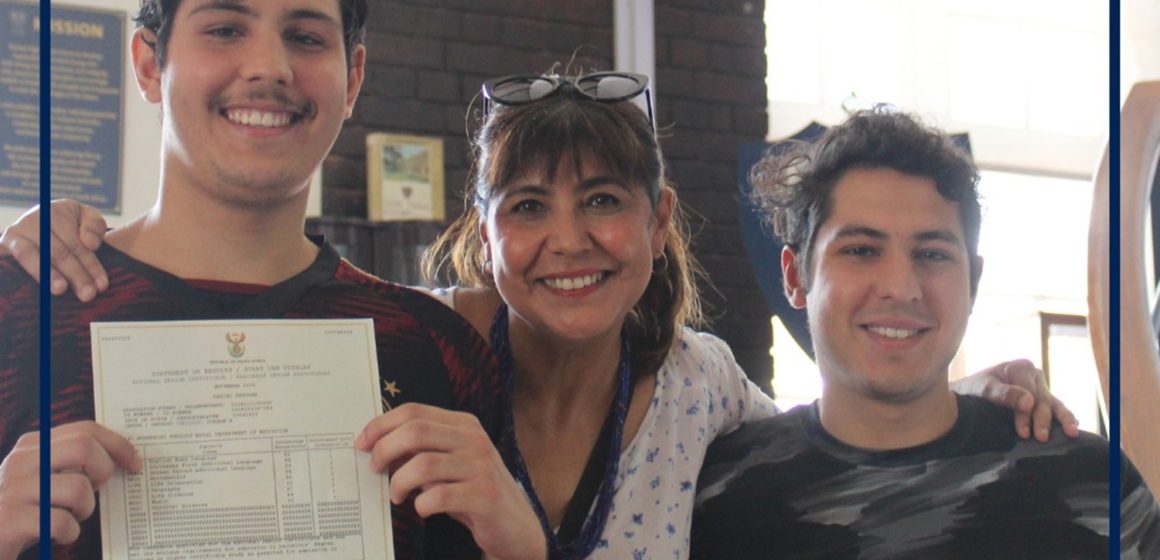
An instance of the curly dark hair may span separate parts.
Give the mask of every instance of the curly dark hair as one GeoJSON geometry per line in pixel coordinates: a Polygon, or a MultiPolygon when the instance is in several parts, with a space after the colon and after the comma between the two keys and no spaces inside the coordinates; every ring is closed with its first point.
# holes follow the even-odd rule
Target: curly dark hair
{"type": "MultiPolygon", "coordinates": [[[[165,66],[166,52],[174,18],[182,0],[141,0],[139,10],[134,19],[137,26],[152,30],[157,36],[157,42],[149,44],[155,51],[159,66],[165,66]]],[[[350,56],[355,46],[363,43],[367,17],[367,0],[337,0],[341,11],[347,59],[350,63],[350,56]]]]}
{"type": "Polygon", "coordinates": [[[788,151],[767,154],[750,171],[753,200],[763,213],[763,220],[783,242],[797,253],[798,273],[805,285],[809,285],[809,273],[817,230],[828,217],[832,205],[831,192],[847,171],[855,169],[889,168],[902,173],[933,180],[941,197],[956,203],[965,236],[970,265],[972,295],[977,287],[977,251],[981,219],[981,211],[977,189],[978,171],[968,153],[953,142],[949,135],[925,124],[916,116],[885,108],[876,108],[853,113],[840,125],[832,127],[815,143],[796,142],[788,151]]]}

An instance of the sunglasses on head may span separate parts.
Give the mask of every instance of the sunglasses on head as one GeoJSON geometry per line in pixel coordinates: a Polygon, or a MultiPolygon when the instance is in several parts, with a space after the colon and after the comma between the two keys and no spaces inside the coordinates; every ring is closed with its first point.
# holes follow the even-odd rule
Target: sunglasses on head
{"type": "Polygon", "coordinates": [[[578,98],[600,102],[611,103],[631,100],[644,94],[644,109],[655,132],[652,103],[648,77],[641,74],[618,72],[597,72],[579,76],[561,76],[554,74],[542,75],[526,74],[506,76],[485,81],[482,88],[484,116],[490,115],[492,104],[512,106],[526,105],[563,92],[578,98]]]}

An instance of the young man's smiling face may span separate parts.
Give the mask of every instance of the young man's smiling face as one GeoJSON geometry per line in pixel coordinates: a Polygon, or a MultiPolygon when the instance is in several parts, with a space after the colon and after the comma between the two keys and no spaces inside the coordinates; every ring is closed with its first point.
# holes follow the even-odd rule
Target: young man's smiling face
{"type": "Polygon", "coordinates": [[[163,68],[142,38],[157,41],[151,31],[140,29],[134,40],[134,59],[140,86],[147,99],[162,104],[164,153],[166,182],[174,180],[236,204],[260,206],[304,194],[311,174],[331,147],[345,118],[350,115],[362,80],[365,51],[361,45],[348,55],[345,48],[342,21],[337,0],[183,0],[174,16],[163,68]]]}
{"type": "Polygon", "coordinates": [[[797,256],[789,248],[782,252],[787,294],[794,306],[806,307],[817,358],[828,395],[831,391],[883,401],[904,403],[946,389],[948,367],[962,339],[973,302],[970,260],[957,204],[940,196],[933,180],[905,174],[888,168],[853,169],[844,174],[831,193],[831,211],[816,233],[808,277],[804,282],[797,269],[797,256]]]}

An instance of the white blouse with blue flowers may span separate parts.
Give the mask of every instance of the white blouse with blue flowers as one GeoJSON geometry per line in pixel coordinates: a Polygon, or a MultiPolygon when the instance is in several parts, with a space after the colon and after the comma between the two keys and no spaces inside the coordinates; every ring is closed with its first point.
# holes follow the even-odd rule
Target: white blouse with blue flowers
{"type": "Polygon", "coordinates": [[[736,429],[741,423],[768,417],[778,413],[773,401],[745,376],[726,343],[715,336],[686,328],[658,373],[651,404],[635,437],[621,456],[612,507],[601,541],[590,557],[594,559],[683,559],[687,557],[693,504],[698,474],[708,445],[715,438],[736,429]]]}
{"type": "MultiPolygon", "coordinates": [[[[612,506],[601,539],[589,559],[686,559],[688,554],[693,502],[698,474],[708,446],[718,436],[730,432],[746,422],[769,417],[778,412],[772,400],[746,377],[726,343],[716,336],[685,328],[658,373],[650,406],[633,440],[621,455],[612,506]]],[[[454,310],[454,288],[428,291],[454,310]]]]}

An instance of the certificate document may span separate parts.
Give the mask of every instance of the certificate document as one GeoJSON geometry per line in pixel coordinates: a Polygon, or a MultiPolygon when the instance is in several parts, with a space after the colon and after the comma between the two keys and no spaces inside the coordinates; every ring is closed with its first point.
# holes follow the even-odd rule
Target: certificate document
{"type": "Polygon", "coordinates": [[[386,476],[370,469],[368,455],[353,448],[354,437],[382,410],[373,323],[370,319],[270,320],[92,323],[91,328],[96,421],[130,439],[144,460],[144,469],[135,475],[120,470],[99,492],[104,559],[161,560],[283,558],[297,560],[352,560],[393,558],[386,476]]]}

